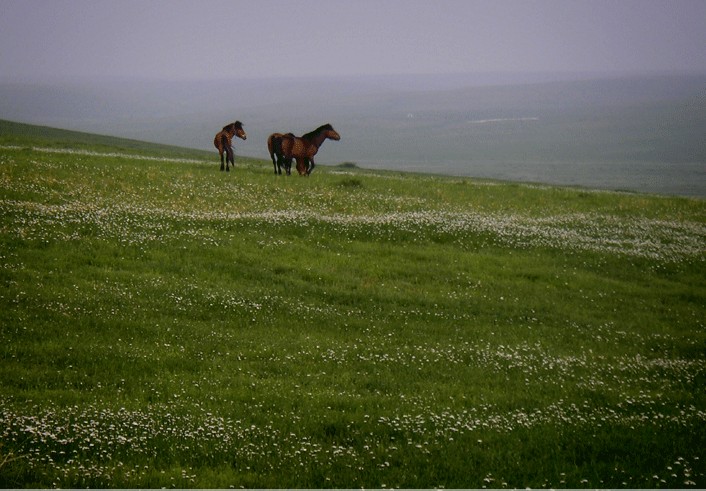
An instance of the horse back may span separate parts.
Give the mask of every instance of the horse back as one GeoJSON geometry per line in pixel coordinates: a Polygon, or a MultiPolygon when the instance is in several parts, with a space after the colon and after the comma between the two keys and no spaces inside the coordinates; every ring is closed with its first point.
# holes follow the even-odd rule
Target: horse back
{"type": "Polygon", "coordinates": [[[286,135],[282,135],[281,140],[281,146],[284,154],[289,158],[293,157],[295,158],[310,157],[316,154],[317,149],[315,145],[312,145],[308,142],[300,137],[297,137],[290,133],[286,135]]]}

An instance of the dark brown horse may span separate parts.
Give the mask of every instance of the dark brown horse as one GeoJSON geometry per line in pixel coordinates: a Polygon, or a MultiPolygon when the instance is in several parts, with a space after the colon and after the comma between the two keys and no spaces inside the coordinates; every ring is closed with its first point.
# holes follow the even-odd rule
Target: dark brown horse
{"type": "Polygon", "coordinates": [[[340,136],[330,124],[326,124],[298,138],[290,133],[280,136],[278,145],[286,168],[291,168],[291,163],[292,159],[296,159],[297,163],[297,169],[300,175],[310,175],[315,166],[314,157],[325,140],[329,139],[337,141],[340,140],[340,136]]]}
{"type": "Polygon", "coordinates": [[[232,140],[235,135],[243,140],[247,140],[247,136],[240,121],[236,121],[223,127],[221,131],[217,133],[214,139],[214,146],[218,149],[221,163],[220,168],[221,171],[225,170],[229,172],[229,163],[234,166],[234,154],[232,144],[232,140]],[[224,151],[226,153],[225,166],[224,163],[224,151]]]}

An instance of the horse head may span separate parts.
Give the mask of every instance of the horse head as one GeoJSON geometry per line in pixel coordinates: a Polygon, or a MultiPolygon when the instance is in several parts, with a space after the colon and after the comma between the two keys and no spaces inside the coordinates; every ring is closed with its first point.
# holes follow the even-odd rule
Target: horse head
{"type": "Polygon", "coordinates": [[[235,135],[243,140],[246,140],[247,138],[246,132],[244,131],[242,123],[239,121],[232,123],[233,128],[234,126],[235,131],[235,135]]]}
{"type": "Polygon", "coordinates": [[[325,137],[332,140],[338,141],[340,140],[340,136],[338,132],[333,128],[331,124],[327,124],[322,127],[324,131],[325,137]]]}

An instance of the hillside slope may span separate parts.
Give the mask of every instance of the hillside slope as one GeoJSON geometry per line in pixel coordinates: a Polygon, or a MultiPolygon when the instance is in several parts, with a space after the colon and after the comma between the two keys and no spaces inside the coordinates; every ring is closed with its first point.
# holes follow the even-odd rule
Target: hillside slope
{"type": "Polygon", "coordinates": [[[214,158],[185,160],[180,153],[95,136],[52,134],[42,129],[0,137],[0,487],[160,487],[345,488],[706,487],[706,396],[703,390],[706,371],[706,255],[706,204],[701,200],[321,166],[308,178],[275,176],[267,161],[239,158],[231,173],[220,172],[214,158]]]}
{"type": "Polygon", "coordinates": [[[107,152],[114,150],[141,152],[146,155],[167,155],[179,158],[213,158],[213,153],[189,148],[110,136],[28,124],[0,119],[0,141],[5,145],[37,145],[50,148],[63,147],[76,149],[81,148],[107,152]]]}

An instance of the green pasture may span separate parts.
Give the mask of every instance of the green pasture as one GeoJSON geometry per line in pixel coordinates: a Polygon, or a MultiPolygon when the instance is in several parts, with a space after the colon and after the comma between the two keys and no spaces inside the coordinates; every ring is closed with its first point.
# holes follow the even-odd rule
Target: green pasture
{"type": "Polygon", "coordinates": [[[285,487],[608,488],[706,487],[706,205],[704,200],[361,170],[353,165],[319,165],[310,178],[275,176],[268,161],[237,158],[235,171],[220,173],[217,154],[3,123],[0,146],[0,487],[285,487]]]}

